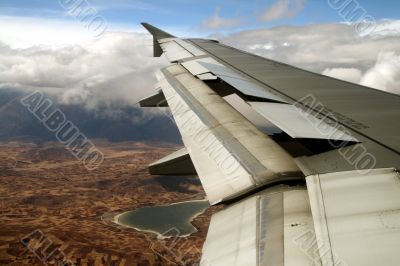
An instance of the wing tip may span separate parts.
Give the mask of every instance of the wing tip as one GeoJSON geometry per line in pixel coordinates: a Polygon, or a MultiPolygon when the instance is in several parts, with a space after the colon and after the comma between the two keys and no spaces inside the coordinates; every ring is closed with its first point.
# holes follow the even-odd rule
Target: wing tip
{"type": "Polygon", "coordinates": [[[158,39],[169,38],[173,38],[177,37],[173,35],[158,28],[146,22],[141,22],[140,24],[145,28],[152,34],[154,38],[158,40],[158,39]]]}

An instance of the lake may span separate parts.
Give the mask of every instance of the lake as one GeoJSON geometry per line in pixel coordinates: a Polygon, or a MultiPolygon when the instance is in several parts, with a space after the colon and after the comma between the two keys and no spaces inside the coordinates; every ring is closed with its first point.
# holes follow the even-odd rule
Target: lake
{"type": "Polygon", "coordinates": [[[184,237],[196,232],[198,231],[191,223],[196,217],[204,212],[209,206],[209,202],[206,200],[199,200],[195,201],[190,201],[171,204],[169,205],[145,207],[123,213],[115,217],[115,222],[123,226],[133,228],[140,231],[156,233],[160,237],[173,237],[177,236],[184,237]]]}

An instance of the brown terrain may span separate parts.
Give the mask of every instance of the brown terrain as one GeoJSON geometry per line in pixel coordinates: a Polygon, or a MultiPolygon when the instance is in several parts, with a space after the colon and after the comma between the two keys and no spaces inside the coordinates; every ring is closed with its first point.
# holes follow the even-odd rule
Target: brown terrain
{"type": "Polygon", "coordinates": [[[113,214],[145,206],[170,203],[204,198],[204,193],[198,179],[193,177],[153,177],[149,175],[146,165],[179,148],[170,144],[161,143],[153,144],[134,142],[111,143],[99,140],[94,143],[105,155],[105,161],[97,170],[89,171],[60,144],[53,142],[26,141],[0,141],[0,265],[58,265],[61,257],[68,261],[67,265],[192,265],[199,262],[200,251],[206,235],[210,217],[213,210],[209,209],[192,222],[198,228],[198,232],[186,238],[176,238],[161,240],[152,234],[147,234],[118,226],[109,221],[113,214]]]}

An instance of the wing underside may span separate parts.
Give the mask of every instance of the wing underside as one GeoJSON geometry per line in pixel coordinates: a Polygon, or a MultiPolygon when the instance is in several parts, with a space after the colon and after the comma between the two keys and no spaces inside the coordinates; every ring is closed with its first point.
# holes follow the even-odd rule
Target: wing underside
{"type": "Polygon", "coordinates": [[[140,102],[142,107],[169,107],[183,140],[184,148],[150,165],[150,173],[161,175],[198,175],[211,205],[224,204],[224,209],[213,215],[204,247],[201,265],[378,265],[398,265],[400,255],[396,250],[400,243],[400,178],[397,170],[400,164],[400,97],[368,88],[326,77],[240,51],[212,40],[194,39],[181,39],[145,23],[144,25],[154,37],[154,56],[164,55],[172,64],[160,71],[155,93],[140,102]],[[279,132],[269,133],[253,123],[226,97],[235,96],[279,132]]]}

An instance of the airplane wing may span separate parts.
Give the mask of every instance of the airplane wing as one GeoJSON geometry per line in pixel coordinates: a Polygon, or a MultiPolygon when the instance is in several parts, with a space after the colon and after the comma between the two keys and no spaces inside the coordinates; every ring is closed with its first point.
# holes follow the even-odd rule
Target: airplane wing
{"type": "Polygon", "coordinates": [[[400,96],[327,77],[232,48],[214,40],[178,38],[151,25],[142,23],[154,38],[154,57],[164,54],[172,64],[162,69],[158,76],[157,92],[140,102],[142,106],[168,106],[180,132],[185,147],[150,166],[150,172],[157,174],[198,174],[211,205],[224,204],[224,209],[213,215],[203,250],[201,265],[207,266],[232,265],[400,265],[400,197],[400,96]],[[246,104],[248,108],[279,129],[280,133],[268,134],[249,120],[228,97],[233,95],[246,104]]]}

